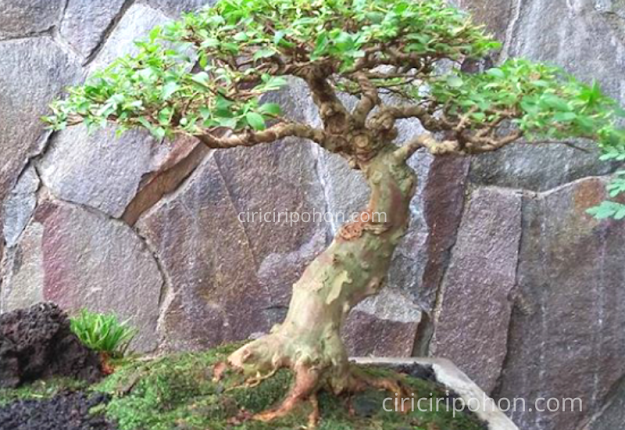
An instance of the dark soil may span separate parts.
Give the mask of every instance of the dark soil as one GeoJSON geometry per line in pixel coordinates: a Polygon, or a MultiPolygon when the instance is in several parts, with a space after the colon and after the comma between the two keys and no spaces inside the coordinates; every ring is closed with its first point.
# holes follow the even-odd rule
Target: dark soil
{"type": "Polygon", "coordinates": [[[102,412],[106,404],[110,399],[109,395],[102,393],[70,392],[62,392],[49,399],[43,400],[19,400],[0,408],[0,429],[5,430],[116,430],[115,426],[106,421],[103,413],[90,414],[90,410],[101,408],[102,412]]]}
{"type": "Polygon", "coordinates": [[[84,346],[71,331],[68,316],[57,306],[51,303],[41,303],[26,309],[22,309],[0,315],[0,384],[0,388],[15,387],[28,382],[57,376],[68,377],[94,382],[102,377],[100,358],[98,354],[84,346]]]}

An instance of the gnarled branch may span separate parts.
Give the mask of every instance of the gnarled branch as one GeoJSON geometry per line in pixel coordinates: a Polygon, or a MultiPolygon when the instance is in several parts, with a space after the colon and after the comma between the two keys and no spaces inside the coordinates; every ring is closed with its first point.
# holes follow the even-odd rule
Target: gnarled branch
{"type": "Polygon", "coordinates": [[[346,132],[350,121],[350,114],[338,97],[334,87],[326,78],[332,74],[331,67],[325,67],[317,66],[310,68],[305,74],[297,75],[305,80],[311,92],[313,101],[318,108],[320,116],[323,122],[325,130],[329,133],[339,135],[346,132]]]}
{"type": "Polygon", "coordinates": [[[438,140],[431,134],[426,132],[417,136],[408,142],[396,151],[396,155],[401,159],[406,160],[421,148],[424,148],[433,155],[470,155],[495,151],[521,138],[524,134],[519,130],[513,130],[508,133],[498,137],[477,138],[473,137],[467,137],[467,141],[463,143],[456,139],[450,139],[438,140]]]}
{"type": "Polygon", "coordinates": [[[344,147],[340,139],[329,135],[324,131],[304,124],[296,123],[279,123],[261,131],[246,131],[242,133],[234,134],[223,136],[218,136],[213,133],[207,133],[195,136],[209,148],[218,149],[254,146],[258,144],[269,143],[288,137],[295,137],[304,138],[317,143],[330,152],[341,153],[344,147]]]}
{"type": "Polygon", "coordinates": [[[364,72],[356,72],[354,77],[360,88],[361,94],[360,100],[353,112],[352,117],[355,127],[363,127],[369,114],[380,101],[378,91],[375,85],[370,80],[364,72]]]}

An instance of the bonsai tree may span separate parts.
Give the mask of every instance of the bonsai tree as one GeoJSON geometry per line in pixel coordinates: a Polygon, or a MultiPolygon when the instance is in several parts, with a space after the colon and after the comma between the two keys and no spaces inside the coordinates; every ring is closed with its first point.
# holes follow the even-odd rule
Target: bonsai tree
{"type": "Polygon", "coordinates": [[[227,367],[249,375],[249,385],[270,377],[280,368],[291,368],[296,376],[292,387],[281,405],[256,417],[265,420],[285,415],[303,400],[316,402],[316,394],[322,387],[337,393],[362,389],[365,385],[400,391],[396,380],[368,378],[352,369],[340,335],[341,326],[352,308],[367,297],[377,294],[384,287],[393,252],[410,224],[409,206],[418,178],[406,161],[419,149],[437,156],[472,155],[498,150],[518,140],[546,144],[570,138],[590,138],[608,151],[623,150],[623,132],[615,126],[617,103],[603,95],[598,85],[581,83],[559,69],[515,58],[480,73],[464,73],[461,64],[481,58],[501,46],[464,15],[441,0],[221,0],[214,6],[152,31],[147,41],[138,42],[139,54],[118,59],[108,68],[92,75],[84,85],[69,89],[69,97],[52,105],[53,114],[47,119],[56,130],[81,122],[95,128],[114,121],[122,131],[131,127],[144,127],[160,139],[182,134],[193,136],[212,149],[223,149],[268,144],[287,137],[299,137],[345,159],[351,168],[362,172],[371,190],[370,199],[360,218],[343,226],[327,249],[316,257],[294,285],[289,311],[283,323],[274,327],[270,334],[246,344],[228,358],[227,367]],[[287,85],[290,78],[305,83],[322,121],[319,127],[289,119],[275,103],[264,102],[263,96],[287,85]],[[419,120],[425,131],[415,136],[398,136],[397,121],[412,118],[419,120]],[[356,105],[350,110],[343,101],[351,95],[356,105]],[[385,213],[385,219],[369,215],[385,213]]]}

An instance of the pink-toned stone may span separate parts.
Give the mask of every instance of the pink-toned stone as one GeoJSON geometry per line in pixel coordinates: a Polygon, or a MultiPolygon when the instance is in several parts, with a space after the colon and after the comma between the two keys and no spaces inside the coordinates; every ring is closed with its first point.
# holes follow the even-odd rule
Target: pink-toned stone
{"type": "Polygon", "coordinates": [[[625,372],[625,287],[625,272],[623,264],[625,260],[625,229],[622,222],[595,220],[585,211],[606,198],[605,181],[597,178],[580,180],[527,200],[523,210],[523,233],[520,251],[515,306],[509,331],[508,354],[496,396],[502,398],[524,398],[531,405],[539,398],[582,399],[582,411],[541,412],[536,409],[512,412],[511,416],[521,429],[576,429],[585,418],[595,415],[605,406],[601,402],[625,372]]]}
{"type": "Polygon", "coordinates": [[[21,242],[13,249],[9,249],[2,292],[5,311],[26,306],[42,300],[55,302],[64,309],[73,312],[83,308],[98,312],[114,312],[123,320],[127,319],[139,331],[132,347],[143,352],[156,348],[156,327],[163,279],[156,261],[141,239],[126,224],[74,205],[46,200],[39,204],[32,221],[23,234],[21,242]]]}
{"type": "Polygon", "coordinates": [[[325,225],[316,223],[290,223],[284,219],[279,222],[251,222],[246,217],[246,213],[271,213],[285,210],[302,213],[323,210],[322,190],[310,165],[310,145],[297,141],[289,141],[274,145],[211,153],[180,189],[160,202],[138,221],[137,226],[141,232],[153,245],[167,273],[169,284],[159,328],[164,347],[171,349],[201,349],[226,341],[243,339],[254,333],[267,331],[283,318],[290,294],[291,287],[309,260],[325,246],[325,225]]]}
{"type": "Polygon", "coordinates": [[[472,193],[459,230],[450,265],[441,288],[442,299],[435,321],[435,335],[430,349],[433,355],[450,359],[466,373],[486,392],[490,393],[495,387],[507,353],[507,330],[512,307],[510,296],[516,280],[516,271],[521,230],[521,193],[509,190],[492,188],[481,188],[472,193]]]}

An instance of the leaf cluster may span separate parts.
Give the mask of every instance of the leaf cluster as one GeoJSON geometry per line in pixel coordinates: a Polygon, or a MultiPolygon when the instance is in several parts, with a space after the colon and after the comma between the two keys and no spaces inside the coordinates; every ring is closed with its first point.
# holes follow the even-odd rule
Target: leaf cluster
{"type": "Polygon", "coordinates": [[[616,126],[616,120],[623,112],[615,101],[604,94],[596,82],[588,85],[565,73],[559,68],[536,63],[522,59],[509,59],[500,66],[478,74],[469,74],[456,71],[436,78],[430,85],[430,102],[439,108],[446,122],[463,123],[463,128],[470,130],[496,130],[496,126],[501,125],[506,121],[523,132],[523,136],[531,140],[565,140],[571,138],[587,138],[597,140],[599,144],[607,150],[621,144],[625,139],[625,132],[616,126]]]}

